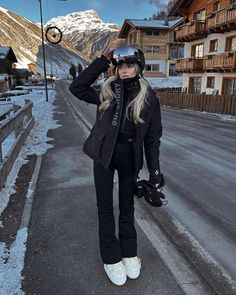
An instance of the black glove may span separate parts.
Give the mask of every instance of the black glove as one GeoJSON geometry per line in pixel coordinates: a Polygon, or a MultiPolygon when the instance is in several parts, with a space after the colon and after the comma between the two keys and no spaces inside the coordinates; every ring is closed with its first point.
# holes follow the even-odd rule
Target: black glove
{"type": "Polygon", "coordinates": [[[141,180],[137,182],[134,188],[134,194],[139,198],[145,197],[146,202],[155,207],[159,207],[168,203],[167,202],[163,202],[162,199],[165,199],[165,195],[159,189],[158,191],[159,187],[163,187],[164,183],[164,181],[163,181],[161,186],[158,187],[158,189],[154,186],[156,185],[152,183],[149,181],[145,180],[141,180]]]}
{"type": "Polygon", "coordinates": [[[164,176],[162,173],[160,174],[161,180],[160,182],[156,183],[152,181],[149,180],[149,182],[153,184],[154,185],[156,185],[154,186],[158,189],[161,188],[165,185],[165,181],[164,176]],[[158,187],[156,187],[156,186],[158,183],[158,187]]]}

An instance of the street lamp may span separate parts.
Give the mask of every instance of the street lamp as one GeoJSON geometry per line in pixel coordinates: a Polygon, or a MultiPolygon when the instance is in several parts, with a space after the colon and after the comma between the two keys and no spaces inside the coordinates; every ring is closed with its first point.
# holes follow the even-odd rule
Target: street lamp
{"type": "Polygon", "coordinates": [[[44,74],[45,88],[46,98],[47,103],[48,101],[48,92],[47,83],[46,70],[45,55],[44,38],[43,23],[42,8],[42,4],[41,0],[39,0],[40,5],[40,9],[41,25],[41,34],[42,42],[43,58],[44,74]]]}

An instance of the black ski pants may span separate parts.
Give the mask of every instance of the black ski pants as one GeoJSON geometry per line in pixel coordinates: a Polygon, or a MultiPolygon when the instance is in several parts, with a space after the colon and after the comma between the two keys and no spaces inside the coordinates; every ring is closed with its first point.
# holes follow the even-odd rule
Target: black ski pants
{"type": "Polygon", "coordinates": [[[123,257],[133,257],[137,255],[137,236],[134,224],[134,196],[133,192],[134,170],[134,160],[132,143],[117,143],[115,147],[113,155],[109,169],[106,169],[98,163],[94,162],[94,175],[97,201],[99,224],[99,235],[100,251],[103,263],[108,264],[113,264],[121,261],[123,257]],[[115,169],[118,173],[119,189],[119,222],[118,227],[119,231],[117,239],[115,232],[115,221],[113,211],[113,183],[115,169]]]}

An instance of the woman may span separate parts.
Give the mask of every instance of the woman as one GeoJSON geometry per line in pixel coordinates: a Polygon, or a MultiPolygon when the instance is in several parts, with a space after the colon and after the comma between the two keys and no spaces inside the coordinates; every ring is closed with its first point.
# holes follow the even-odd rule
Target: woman
{"type": "Polygon", "coordinates": [[[140,275],[141,263],[137,255],[137,237],[134,222],[134,186],[143,163],[143,144],[145,149],[145,154],[150,176],[150,181],[158,187],[162,180],[159,165],[159,147],[162,130],[159,101],[152,89],[142,77],[145,63],[143,52],[139,49],[132,47],[122,47],[114,50],[109,48],[100,58],[98,58],[73,81],[69,90],[77,97],[83,101],[97,105],[97,118],[90,135],[84,145],[84,152],[94,160],[94,174],[99,221],[99,234],[100,250],[106,274],[113,283],[120,286],[126,282],[127,276],[132,279],[136,279],[140,275]],[[115,222],[113,212],[113,182],[115,169],[118,173],[119,187],[119,237],[115,237],[115,222]],[[115,65],[115,75],[105,81],[99,94],[90,86],[102,73],[107,71],[111,62],[115,65]]]}

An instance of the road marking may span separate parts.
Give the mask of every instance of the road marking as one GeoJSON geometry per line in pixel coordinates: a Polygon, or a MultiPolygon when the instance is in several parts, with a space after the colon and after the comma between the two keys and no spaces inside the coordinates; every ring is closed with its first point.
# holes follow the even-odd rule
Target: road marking
{"type": "Polygon", "coordinates": [[[39,173],[41,166],[42,159],[42,155],[38,155],[37,158],[35,166],[28,189],[25,202],[24,209],[21,219],[21,223],[19,229],[28,228],[30,218],[31,214],[33,201],[35,192],[36,184],[38,179],[39,173]]]}
{"type": "Polygon", "coordinates": [[[192,268],[180,254],[160,229],[155,222],[150,216],[139,202],[135,202],[135,219],[138,224],[154,247],[164,263],[167,267],[177,283],[186,295],[208,295],[212,293],[205,286],[196,274],[191,268],[192,268]]]}
{"type": "Polygon", "coordinates": [[[82,129],[85,133],[86,136],[89,136],[90,132],[92,128],[92,126],[76,107],[70,102],[69,102],[67,98],[63,95],[63,97],[68,106],[71,111],[73,116],[75,119],[77,123],[82,129]]]}

